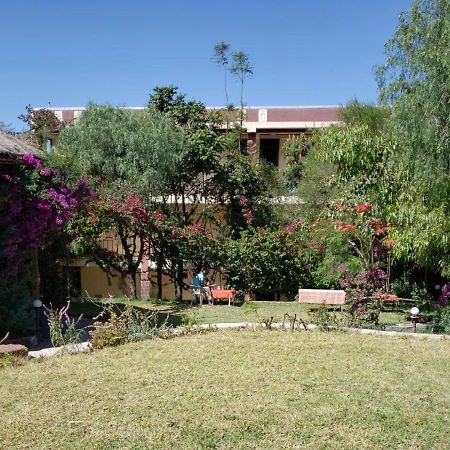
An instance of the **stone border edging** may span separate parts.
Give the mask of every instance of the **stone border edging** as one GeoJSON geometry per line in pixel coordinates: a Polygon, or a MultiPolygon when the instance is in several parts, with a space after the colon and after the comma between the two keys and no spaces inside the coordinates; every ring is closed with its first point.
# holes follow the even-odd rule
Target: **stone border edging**
{"type": "MultiPolygon", "coordinates": [[[[343,327],[341,328],[329,327],[333,330],[339,330],[347,332],[374,335],[394,337],[409,337],[433,340],[450,340],[450,335],[446,335],[423,333],[414,333],[390,331],[384,331],[360,328],[355,328],[343,327]]],[[[73,344],[65,346],[48,348],[37,351],[29,351],[28,356],[32,358],[39,358],[52,356],[64,353],[77,353],[90,351],[92,347],[89,341],[78,344],[73,344]]],[[[243,322],[239,323],[225,323],[209,324],[193,325],[190,329],[211,330],[242,329],[261,329],[266,328],[266,324],[262,323],[252,323],[243,322]]],[[[271,328],[280,329],[290,330],[292,326],[288,323],[272,323],[271,328]]],[[[181,334],[190,327],[176,327],[171,330],[174,335],[181,334]]],[[[307,324],[307,331],[319,330],[318,326],[314,324],[307,324]]],[[[304,327],[298,324],[294,324],[294,328],[304,332],[304,327]]]]}
{"type": "Polygon", "coordinates": [[[43,349],[36,351],[29,351],[28,356],[32,358],[40,358],[52,356],[59,354],[66,353],[76,353],[85,352],[89,351],[92,347],[90,342],[83,342],[79,344],[72,344],[64,346],[58,347],[52,347],[43,349]]]}

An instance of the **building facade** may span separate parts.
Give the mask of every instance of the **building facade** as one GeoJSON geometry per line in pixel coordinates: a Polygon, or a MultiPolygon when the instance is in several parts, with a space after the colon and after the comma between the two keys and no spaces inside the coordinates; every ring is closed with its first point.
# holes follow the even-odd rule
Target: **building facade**
{"type": "MultiPolygon", "coordinates": [[[[283,142],[290,137],[297,136],[310,132],[315,129],[328,127],[339,122],[339,106],[312,106],[284,107],[262,106],[245,108],[243,127],[246,131],[243,136],[247,144],[247,148],[252,150],[254,156],[273,164],[282,170],[286,167],[287,159],[283,152],[283,142]]],[[[129,288],[128,280],[116,273],[111,276],[104,272],[92,262],[81,258],[72,262],[73,267],[79,268],[80,292],[86,293],[92,297],[123,296],[128,294],[129,288]]],[[[138,296],[145,298],[152,298],[156,296],[156,290],[154,286],[156,278],[156,273],[153,269],[151,261],[145,258],[140,268],[138,284],[138,296]]],[[[51,109],[62,123],[75,123],[83,113],[84,108],[64,108],[52,107],[51,109]]],[[[105,239],[103,244],[106,249],[117,252],[121,252],[120,243],[112,236],[105,239]]],[[[175,294],[173,286],[167,278],[164,278],[163,298],[174,298],[175,294]]],[[[53,134],[49,139],[48,148],[57,143],[57,134],[53,134]]],[[[143,111],[141,106],[127,109],[143,111]]],[[[216,282],[223,284],[218,273],[216,282]]],[[[222,108],[207,108],[211,110],[216,110],[222,108]]]]}

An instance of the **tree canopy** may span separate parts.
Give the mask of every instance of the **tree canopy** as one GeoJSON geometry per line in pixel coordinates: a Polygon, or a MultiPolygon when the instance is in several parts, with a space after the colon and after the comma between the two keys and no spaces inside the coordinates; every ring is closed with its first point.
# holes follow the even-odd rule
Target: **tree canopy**
{"type": "Polygon", "coordinates": [[[445,276],[450,276],[450,243],[448,237],[450,230],[449,212],[450,208],[450,27],[450,3],[446,0],[416,0],[409,11],[401,15],[400,22],[394,35],[386,44],[386,62],[377,70],[381,101],[390,106],[391,113],[387,123],[387,129],[396,140],[398,147],[395,157],[396,171],[402,178],[402,185],[390,212],[390,217],[398,223],[396,235],[397,244],[394,248],[398,256],[417,261],[426,266],[441,271],[445,276]]]}

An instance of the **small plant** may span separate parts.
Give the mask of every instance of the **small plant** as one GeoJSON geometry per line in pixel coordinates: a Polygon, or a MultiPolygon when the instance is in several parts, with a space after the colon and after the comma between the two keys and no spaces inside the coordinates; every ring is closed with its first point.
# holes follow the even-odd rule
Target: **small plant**
{"type": "Polygon", "coordinates": [[[420,283],[422,284],[414,283],[413,286],[411,294],[411,298],[418,304],[427,304],[432,303],[433,299],[432,295],[428,293],[426,286],[424,282],[420,283]]]}
{"type": "Polygon", "coordinates": [[[266,329],[271,330],[272,330],[272,327],[273,317],[271,316],[269,317],[262,322],[260,322],[265,324],[266,329]]]}
{"type": "Polygon", "coordinates": [[[308,313],[311,317],[311,321],[316,324],[321,330],[325,331],[329,331],[331,327],[338,327],[342,324],[335,310],[331,311],[328,308],[324,303],[319,306],[311,309],[308,313]]]}
{"type": "Polygon", "coordinates": [[[308,323],[300,317],[297,318],[297,314],[294,314],[292,317],[289,313],[285,313],[283,317],[283,329],[284,327],[285,319],[287,318],[290,324],[290,328],[292,331],[296,328],[295,327],[296,322],[298,322],[298,330],[300,330],[300,324],[306,332],[308,329],[308,323]]]}
{"type": "Polygon", "coordinates": [[[357,328],[367,324],[372,324],[378,327],[379,325],[379,318],[381,313],[382,301],[381,299],[370,299],[362,297],[361,298],[357,298],[352,301],[349,306],[350,322],[350,326],[357,328]]]}
{"type": "Polygon", "coordinates": [[[98,349],[110,346],[114,346],[129,342],[134,342],[157,337],[167,337],[169,329],[167,325],[168,315],[163,323],[159,325],[157,311],[145,311],[127,304],[123,310],[118,309],[116,305],[110,303],[105,305],[103,310],[95,319],[105,316],[108,319],[104,322],[98,321],[94,323],[94,329],[89,332],[91,340],[92,347],[98,349]]]}
{"type": "Polygon", "coordinates": [[[83,328],[76,328],[82,318],[81,314],[76,321],[68,316],[68,312],[70,305],[70,301],[68,301],[67,305],[59,309],[52,309],[51,304],[49,308],[44,305],[44,314],[46,315],[50,333],[50,337],[52,344],[56,347],[72,344],[77,344],[81,342],[83,332],[83,328]]]}

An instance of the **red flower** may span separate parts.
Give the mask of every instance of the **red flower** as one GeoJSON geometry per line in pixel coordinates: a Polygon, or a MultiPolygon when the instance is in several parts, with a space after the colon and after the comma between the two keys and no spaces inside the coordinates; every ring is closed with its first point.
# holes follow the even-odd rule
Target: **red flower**
{"type": "Polygon", "coordinates": [[[369,221],[369,226],[374,228],[379,227],[385,227],[387,224],[385,222],[381,221],[371,221],[370,223],[369,221]]]}
{"type": "Polygon", "coordinates": [[[338,204],[337,203],[336,208],[339,211],[343,211],[349,208],[349,206],[344,204],[338,204]]]}
{"type": "Polygon", "coordinates": [[[344,232],[350,231],[355,229],[355,225],[353,224],[349,224],[339,227],[340,230],[344,232]]]}
{"type": "Polygon", "coordinates": [[[370,203],[367,203],[363,204],[359,204],[355,206],[355,211],[359,213],[365,212],[366,211],[372,209],[373,205],[370,203]]]}

